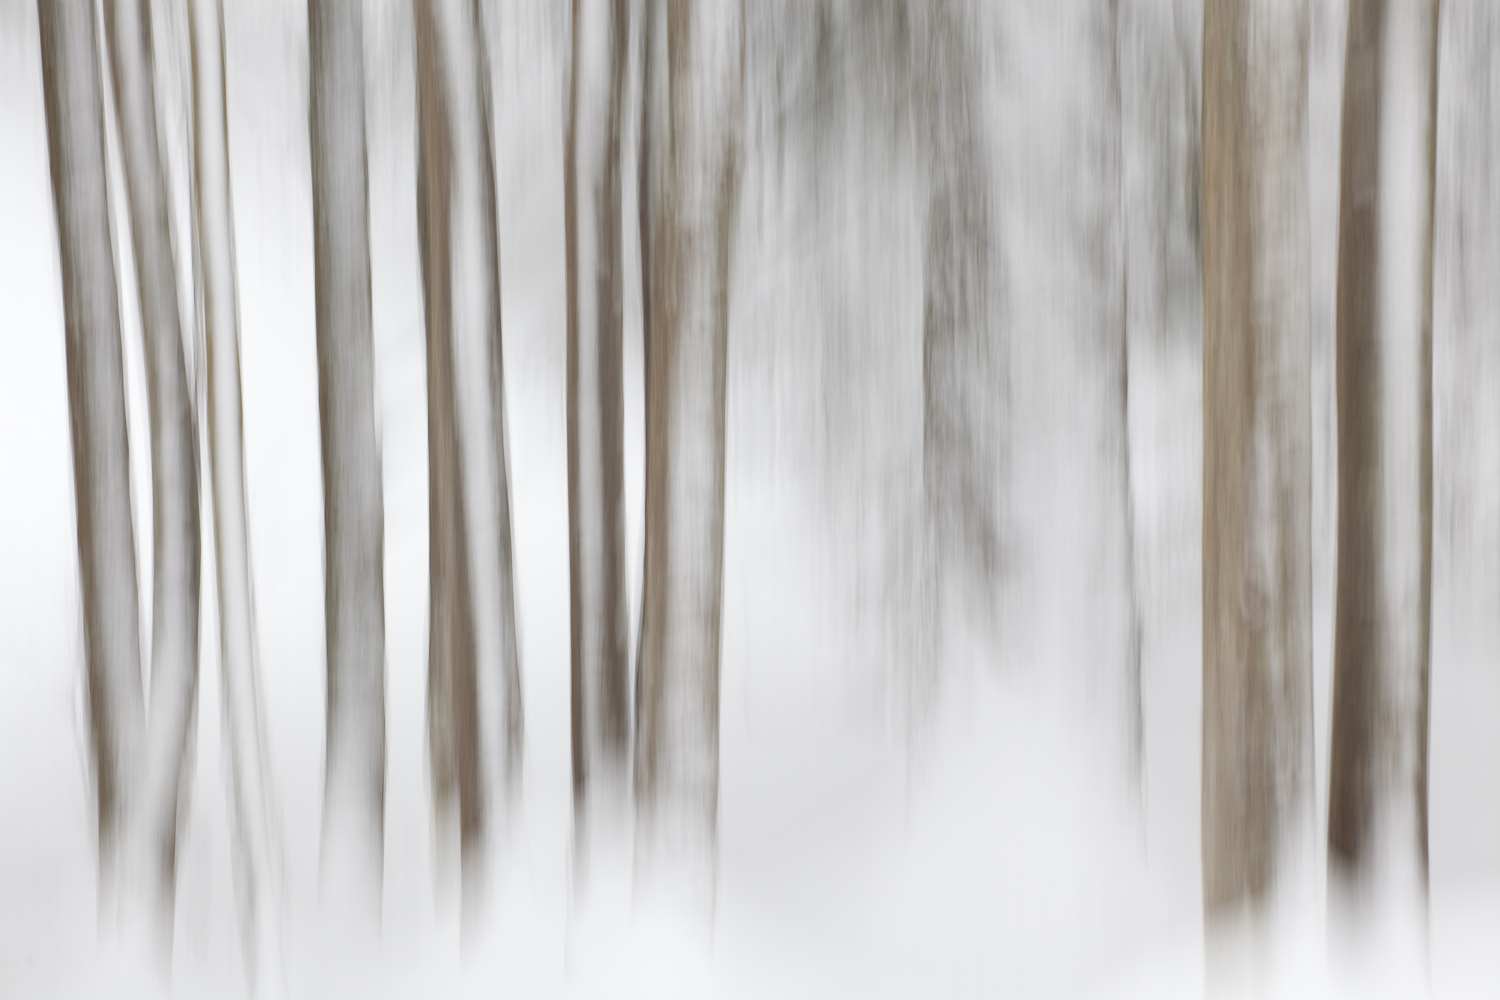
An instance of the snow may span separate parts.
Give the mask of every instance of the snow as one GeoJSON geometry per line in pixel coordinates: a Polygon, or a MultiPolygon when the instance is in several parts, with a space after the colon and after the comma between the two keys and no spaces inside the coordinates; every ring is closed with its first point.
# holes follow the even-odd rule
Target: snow
{"type": "MultiPolygon", "coordinates": [[[[1063,681],[1065,644],[1040,633],[1028,662],[996,664],[980,647],[949,646],[933,696],[913,709],[871,651],[867,574],[898,554],[869,551],[871,535],[829,524],[827,494],[806,472],[804,439],[873,409],[893,430],[847,457],[862,502],[899,508],[911,389],[899,370],[921,360],[906,340],[876,358],[817,337],[833,319],[884,336],[919,318],[911,209],[861,189],[819,210],[835,242],[812,247],[791,201],[740,223],[772,250],[740,249],[732,363],[724,599],[719,871],[712,922],[634,903],[620,884],[575,901],[569,863],[567,543],[563,389],[562,129],[566,16],[557,4],[500,4],[486,10],[496,105],[502,288],[526,747],[521,804],[484,926],[460,932],[452,877],[434,851],[425,766],[426,544],[425,366],[415,224],[411,59],[403,4],[387,0],[366,13],[377,394],[385,483],[389,758],[383,939],[378,955],[340,938],[317,909],[323,748],[322,554],[307,153],[305,19],[299,3],[229,4],[227,62],[242,330],[247,482],[259,649],[284,863],[286,983],[290,996],[1009,996],[1198,997],[1206,991],[1199,868],[1201,365],[1195,345],[1132,342],[1130,432],[1143,644],[1144,775],[1139,799],[1123,794],[1108,737],[1063,681]],[[836,382],[840,364],[881,389],[881,407],[807,389],[836,382]],[[884,240],[891,244],[855,274],[849,257],[884,240]]],[[[97,946],[65,369],[34,5],[0,0],[0,352],[0,956],[0,996],[150,995],[97,946]]],[[[1500,487],[1500,465],[1469,460],[1500,428],[1500,411],[1454,375],[1438,376],[1431,768],[1430,990],[1438,998],[1500,995],[1500,635],[1473,606],[1500,585],[1500,536],[1483,522],[1500,487]]],[[[228,854],[216,623],[205,610],[196,767],[180,860],[174,988],[180,995],[238,995],[242,991],[228,854]]],[[[1493,355],[1500,312],[1481,286],[1464,313],[1452,304],[1500,259],[1493,237],[1464,262],[1450,248],[1465,205],[1500,205],[1486,159],[1450,160],[1455,126],[1496,139],[1500,123],[1466,105],[1453,74],[1498,37],[1470,30],[1471,10],[1444,13],[1435,366],[1441,374],[1493,355]]],[[[1362,982],[1321,902],[1266,933],[1281,961],[1270,988],[1288,996],[1365,996],[1412,981],[1362,982]]],[[[1335,175],[1336,132],[1340,30],[1313,35],[1313,176],[1335,175]]],[[[1330,561],[1314,556],[1318,815],[1326,816],[1330,561]]],[[[1337,183],[1312,185],[1315,336],[1332,336],[1320,283],[1332,282],[1337,183]]],[[[145,469],[145,411],[128,244],[117,228],[135,461],[145,469]]],[[[627,437],[640,441],[640,330],[635,290],[627,293],[627,437]]],[[[639,559],[641,457],[635,444],[627,461],[629,547],[639,559]]],[[[149,553],[149,479],[137,482],[138,550],[149,553]]],[[[871,158],[866,183],[910,177],[910,163],[871,158]]],[[[1315,450],[1317,498],[1331,495],[1332,448],[1315,450]]],[[[1329,413],[1332,366],[1315,375],[1313,414],[1329,413]]],[[[1315,552],[1331,553],[1332,521],[1315,513],[1315,552]]],[[[627,289],[634,280],[635,219],[626,212],[627,289]]],[[[1070,627],[1066,606],[1044,608],[1056,630],[1070,627]]]]}

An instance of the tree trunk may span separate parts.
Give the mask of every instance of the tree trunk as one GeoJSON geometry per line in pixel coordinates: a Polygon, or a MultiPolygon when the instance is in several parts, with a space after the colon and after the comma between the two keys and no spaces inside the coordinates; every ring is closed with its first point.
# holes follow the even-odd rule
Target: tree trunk
{"type": "Polygon", "coordinates": [[[1435,0],[1374,0],[1350,5],[1345,74],[1341,167],[1337,329],[1338,484],[1339,519],[1330,786],[1329,849],[1335,872],[1357,881],[1388,875],[1403,877],[1425,897],[1427,862],[1427,750],[1431,568],[1432,401],[1431,392],[1432,236],[1437,80],[1437,5],[1435,0]],[[1402,867],[1400,873],[1379,871],[1387,857],[1402,867]]]}
{"type": "Polygon", "coordinates": [[[359,4],[314,0],[308,6],[310,69],[310,142],[313,207],[316,317],[324,510],[327,716],[322,862],[326,897],[355,921],[379,927],[385,773],[385,701],[382,480],[374,418],[373,353],[364,114],[362,12],[359,4]]]}
{"type": "Polygon", "coordinates": [[[586,870],[590,842],[623,822],[629,769],[630,705],[624,502],[622,339],[623,283],[619,105],[623,79],[629,13],[623,0],[574,0],[571,107],[567,140],[565,188],[568,308],[567,374],[572,694],[572,763],[576,857],[586,870]]]}
{"type": "Polygon", "coordinates": [[[149,908],[141,929],[151,936],[151,949],[168,964],[171,951],[176,835],[183,758],[191,736],[197,683],[200,567],[200,536],[196,426],[183,349],[175,267],[168,220],[168,190],[158,144],[149,11],[139,2],[124,0],[104,6],[138,281],[146,364],[152,452],[153,552],[153,623],[147,736],[140,780],[140,808],[135,817],[139,869],[129,877],[141,879],[140,901],[149,908]]]}
{"type": "Polygon", "coordinates": [[[456,786],[460,819],[462,865],[468,885],[477,889],[517,788],[522,754],[523,720],[515,615],[501,342],[498,245],[487,59],[477,4],[420,0],[415,9],[418,93],[420,238],[429,351],[429,435],[432,517],[432,618],[429,694],[438,700],[429,717],[433,753],[440,797],[456,786]]]}
{"type": "Polygon", "coordinates": [[[1254,909],[1311,866],[1313,784],[1310,603],[1310,360],[1306,119],[1308,26],[1302,4],[1211,2],[1205,10],[1203,52],[1203,591],[1203,718],[1202,855],[1205,908],[1210,921],[1254,909]]]}
{"type": "Polygon", "coordinates": [[[120,319],[107,194],[103,105],[93,4],[84,2],[42,2],[38,4],[45,108],[62,283],[87,687],[99,854],[100,927],[113,931],[123,874],[127,818],[134,804],[134,784],[145,738],[135,548],[131,510],[120,319]]]}
{"type": "Polygon", "coordinates": [[[981,52],[976,51],[973,11],[965,5],[942,5],[929,10],[923,66],[927,96],[926,133],[928,182],[922,327],[923,431],[922,468],[939,592],[932,597],[934,613],[943,611],[949,595],[972,595],[984,618],[993,613],[993,585],[1000,570],[1001,553],[996,504],[996,411],[1003,402],[1003,381],[996,337],[990,328],[995,296],[991,287],[992,238],[987,146],[983,132],[981,52]]]}
{"type": "Polygon", "coordinates": [[[736,2],[670,2],[666,14],[667,115],[651,138],[662,170],[660,191],[652,206],[650,349],[647,361],[645,569],[635,742],[636,859],[638,872],[686,875],[691,892],[711,886],[718,798],[718,724],[725,456],[725,369],[728,327],[729,255],[735,188],[742,49],[742,11],[736,2]]]}
{"type": "Polygon", "coordinates": [[[245,965],[251,988],[277,988],[282,972],[280,956],[279,893],[271,815],[272,786],[265,759],[259,672],[257,666],[245,493],[239,355],[238,311],[220,0],[195,0],[190,10],[192,46],[196,212],[208,363],[208,406],[218,593],[223,720],[230,771],[229,806],[234,871],[245,965]]]}

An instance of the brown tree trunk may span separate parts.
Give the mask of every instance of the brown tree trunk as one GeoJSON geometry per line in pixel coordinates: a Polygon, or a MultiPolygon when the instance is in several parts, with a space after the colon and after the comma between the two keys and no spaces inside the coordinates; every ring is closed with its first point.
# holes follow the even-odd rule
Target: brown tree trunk
{"type": "Polygon", "coordinates": [[[457,792],[465,883],[477,889],[518,785],[524,733],[516,628],[501,345],[499,267],[487,56],[477,4],[421,0],[415,7],[419,148],[419,218],[428,343],[432,601],[430,737],[439,797],[457,792]]]}
{"type": "Polygon", "coordinates": [[[587,868],[589,842],[624,821],[630,748],[630,671],[625,549],[622,342],[623,276],[619,121],[629,12],[623,0],[574,0],[571,106],[566,149],[565,199],[568,306],[567,382],[571,625],[572,762],[575,842],[578,860],[587,868]]]}
{"type": "Polygon", "coordinates": [[[1211,921],[1256,908],[1311,860],[1313,787],[1310,606],[1310,360],[1306,128],[1308,14],[1300,3],[1215,1],[1205,9],[1203,52],[1203,654],[1202,858],[1205,908],[1211,921]]]}
{"type": "Polygon", "coordinates": [[[122,849],[144,737],[144,724],[135,546],[131,511],[120,320],[107,191],[103,104],[93,4],[85,2],[42,2],[38,4],[45,108],[62,283],[86,673],[99,854],[100,926],[112,929],[124,859],[122,849]]]}
{"type": "Polygon", "coordinates": [[[358,4],[315,0],[308,5],[310,69],[310,140],[313,211],[317,344],[324,507],[327,715],[322,874],[327,897],[354,919],[378,926],[383,858],[383,823],[385,776],[385,699],[382,478],[375,429],[366,151],[364,126],[362,10],[358,4]]]}
{"type": "Polygon", "coordinates": [[[661,185],[652,205],[650,346],[647,362],[645,571],[637,689],[634,784],[637,870],[651,876],[667,869],[701,888],[711,883],[718,798],[718,720],[725,455],[725,368],[728,330],[729,254],[735,189],[742,50],[742,12],[737,2],[670,2],[666,12],[667,115],[651,138],[661,165],[661,185]]]}
{"type": "Polygon", "coordinates": [[[138,868],[131,877],[141,879],[141,901],[148,909],[141,929],[151,936],[151,949],[168,962],[171,951],[176,835],[183,759],[190,739],[197,684],[200,566],[200,537],[196,425],[183,348],[175,266],[168,219],[168,187],[158,144],[150,15],[143,3],[126,0],[104,6],[138,281],[146,365],[152,452],[153,558],[153,620],[147,736],[140,780],[140,808],[132,822],[138,825],[138,868]]]}
{"type": "Polygon", "coordinates": [[[1329,849],[1335,872],[1357,882],[1396,873],[1378,871],[1387,856],[1398,860],[1419,893],[1425,894],[1427,863],[1427,747],[1431,573],[1432,398],[1431,389],[1432,242],[1437,76],[1437,5],[1435,0],[1373,0],[1350,5],[1345,76],[1341,166],[1337,328],[1338,487],[1339,518],[1330,786],[1329,849]]]}
{"type": "Polygon", "coordinates": [[[278,987],[281,974],[278,908],[279,884],[275,867],[270,778],[265,759],[259,672],[257,664],[244,477],[237,293],[220,0],[195,0],[190,9],[192,44],[196,214],[208,365],[208,404],[225,743],[230,767],[229,811],[242,946],[251,990],[278,987]]]}

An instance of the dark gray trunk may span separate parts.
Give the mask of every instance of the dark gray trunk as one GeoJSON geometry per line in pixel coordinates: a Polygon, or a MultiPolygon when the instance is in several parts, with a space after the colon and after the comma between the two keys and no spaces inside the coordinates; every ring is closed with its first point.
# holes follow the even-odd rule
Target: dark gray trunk
{"type": "Polygon", "coordinates": [[[566,149],[565,200],[568,306],[567,384],[571,625],[572,761],[575,843],[583,849],[593,834],[589,825],[618,823],[629,774],[630,703],[624,505],[622,338],[623,283],[619,106],[622,90],[629,13],[623,0],[576,0],[573,10],[572,102],[566,149]]]}
{"type": "Polygon", "coordinates": [[[153,623],[147,736],[140,780],[139,857],[142,898],[152,949],[160,956],[170,956],[179,790],[184,756],[190,739],[197,684],[200,566],[200,535],[196,425],[182,342],[175,264],[168,217],[168,185],[158,144],[150,15],[143,3],[126,1],[104,6],[140,299],[150,418],[153,524],[153,623]]]}
{"type": "Polygon", "coordinates": [[[660,186],[652,204],[650,333],[646,394],[646,527],[641,649],[637,678],[634,787],[637,867],[712,877],[718,797],[718,725],[725,456],[725,369],[728,327],[729,253],[735,189],[742,50],[742,11],[736,3],[695,4],[674,2],[667,5],[665,24],[667,105],[660,129],[652,129],[653,157],[660,157],[660,186]]]}
{"type": "MultiPolygon", "coordinates": [[[[991,321],[995,296],[991,280],[992,245],[987,147],[983,130],[981,60],[972,12],[967,5],[945,5],[930,9],[919,63],[927,100],[924,115],[928,181],[923,306],[923,477],[940,584],[951,574],[961,585],[955,593],[974,593],[981,608],[990,608],[1001,556],[996,499],[998,434],[993,414],[1003,402],[1001,365],[991,321]]],[[[945,595],[935,594],[935,611],[944,608],[945,595]]]]}
{"type": "Polygon", "coordinates": [[[378,922],[382,871],[385,774],[385,699],[382,478],[375,428],[366,152],[364,123],[362,10],[358,4],[316,0],[309,4],[310,140],[314,241],[316,326],[324,503],[327,718],[322,862],[325,889],[339,906],[352,906],[361,920],[378,922]]]}
{"type": "Polygon", "coordinates": [[[1202,217],[1203,259],[1203,714],[1202,857],[1205,908],[1210,919],[1264,901],[1311,853],[1313,784],[1310,603],[1310,359],[1306,129],[1308,27],[1306,9],[1294,4],[1212,2],[1204,12],[1202,217]]]}
{"type": "Polygon", "coordinates": [[[457,795],[465,882],[475,889],[517,789],[522,752],[523,720],[516,628],[501,345],[499,265],[487,57],[477,4],[422,1],[415,7],[419,148],[419,221],[429,355],[429,430],[432,536],[432,614],[430,695],[437,700],[429,716],[438,795],[457,795]]]}
{"type": "Polygon", "coordinates": [[[104,119],[93,4],[81,2],[43,2],[38,5],[45,108],[62,283],[87,687],[99,854],[100,925],[112,927],[125,828],[144,737],[144,721],[135,548],[131,511],[120,319],[107,194],[104,119]]]}
{"type": "Polygon", "coordinates": [[[1427,860],[1427,745],[1431,571],[1432,401],[1431,397],[1432,227],[1436,127],[1437,3],[1397,2],[1351,3],[1347,41],[1342,134],[1337,322],[1338,547],[1330,785],[1329,848],[1337,873],[1361,881],[1374,877],[1386,856],[1402,860],[1425,892],[1427,860]]]}

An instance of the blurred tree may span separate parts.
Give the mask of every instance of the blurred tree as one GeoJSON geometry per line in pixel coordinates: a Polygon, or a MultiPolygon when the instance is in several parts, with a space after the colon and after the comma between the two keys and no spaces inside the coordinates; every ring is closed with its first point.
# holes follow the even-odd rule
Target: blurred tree
{"type": "Polygon", "coordinates": [[[1432,530],[1432,239],[1437,83],[1437,0],[1374,0],[1350,5],[1344,80],[1337,301],[1338,548],[1330,786],[1329,849],[1335,871],[1350,878],[1370,879],[1388,856],[1425,892],[1427,866],[1427,762],[1432,530]]]}
{"type": "Polygon", "coordinates": [[[198,674],[200,542],[196,418],[188,382],[177,293],[178,286],[168,216],[168,182],[158,142],[150,13],[142,2],[121,2],[104,6],[138,286],[146,364],[151,440],[153,531],[153,581],[150,689],[136,822],[139,839],[126,877],[141,879],[140,893],[126,896],[147,906],[140,929],[150,936],[150,948],[167,963],[171,952],[179,794],[184,785],[183,763],[193,735],[198,674]]]}
{"type": "Polygon", "coordinates": [[[90,732],[98,830],[100,926],[107,932],[117,931],[128,883],[127,869],[136,862],[140,773],[146,734],[142,687],[135,545],[131,511],[120,317],[109,213],[103,102],[93,5],[88,3],[38,3],[45,109],[62,284],[90,732]]]}
{"type": "Polygon", "coordinates": [[[313,217],[317,343],[324,507],[327,718],[322,860],[325,899],[369,932],[380,925],[385,777],[385,685],[382,476],[375,428],[369,238],[365,139],[362,11],[358,4],[316,0],[308,5],[310,84],[310,141],[313,217]]]}
{"type": "Polygon", "coordinates": [[[1205,909],[1211,920],[1260,904],[1300,866],[1311,862],[1313,790],[1310,603],[1310,362],[1306,135],[1308,15],[1300,3],[1214,1],[1204,12],[1202,109],[1203,387],[1203,685],[1202,857],[1205,909]]]}
{"type": "Polygon", "coordinates": [[[650,323],[646,365],[646,531],[640,655],[637,677],[634,786],[637,868],[712,877],[718,800],[719,682],[725,464],[725,386],[731,233],[735,208],[744,14],[737,0],[697,3],[672,0],[648,30],[666,32],[653,43],[653,73],[666,75],[648,87],[648,112],[661,111],[651,124],[651,170],[660,172],[650,204],[650,323]],[[649,110],[657,84],[666,90],[665,107],[649,110]]]}
{"type": "Polygon", "coordinates": [[[193,74],[195,219],[209,375],[207,388],[220,643],[224,736],[230,768],[229,808],[234,872],[246,969],[251,989],[278,987],[281,975],[278,905],[280,893],[272,815],[272,785],[265,755],[245,493],[239,353],[239,321],[229,163],[221,0],[195,0],[189,9],[193,74]]]}
{"type": "MultiPolygon", "coordinates": [[[[518,782],[523,740],[523,720],[514,603],[513,564],[503,381],[499,268],[488,64],[477,3],[421,0],[415,5],[418,138],[418,212],[428,345],[431,612],[429,678],[429,733],[439,814],[451,808],[456,788],[463,870],[467,886],[476,892],[518,782]]],[[[466,896],[466,909],[480,897],[466,896]]]]}
{"type": "Polygon", "coordinates": [[[629,12],[624,0],[574,0],[571,105],[566,142],[565,185],[568,309],[567,385],[571,625],[572,763],[575,843],[586,860],[589,842],[598,832],[590,826],[620,822],[627,789],[630,743],[630,674],[625,542],[622,349],[623,281],[620,148],[620,120],[629,12]]]}

